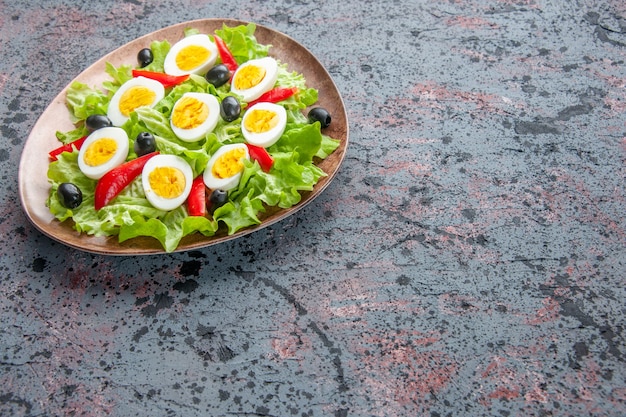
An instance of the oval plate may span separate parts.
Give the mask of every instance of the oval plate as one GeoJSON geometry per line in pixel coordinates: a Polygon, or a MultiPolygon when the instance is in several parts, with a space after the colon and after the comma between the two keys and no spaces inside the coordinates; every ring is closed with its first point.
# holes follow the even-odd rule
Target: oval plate
{"type": "MultiPolygon", "coordinates": [[[[38,119],[27,140],[22,153],[19,169],[19,191],[23,209],[34,226],[47,236],[68,246],[89,252],[111,255],[133,255],[166,253],[156,239],[148,237],[139,237],[119,243],[116,236],[98,237],[81,234],[74,230],[72,221],[59,222],[49,211],[46,204],[50,188],[47,177],[49,151],[61,145],[54,135],[55,131],[68,131],[74,129],[65,102],[66,93],[70,82],[54,99],[38,119]]],[[[326,108],[332,116],[332,123],[323,133],[341,141],[334,153],[318,164],[328,175],[320,179],[311,192],[303,192],[301,202],[287,210],[272,206],[258,216],[262,222],[257,226],[241,230],[229,236],[223,224],[212,238],[196,233],[183,238],[175,252],[201,248],[238,238],[273,224],[297,212],[321,193],[335,177],[344,158],[348,142],[348,121],[343,101],[330,75],[316,58],[304,47],[286,35],[257,24],[255,35],[259,43],[272,45],[268,54],[287,64],[290,71],[296,71],[303,74],[309,87],[317,88],[320,100],[315,104],[326,108]]],[[[180,23],[143,36],[104,56],[85,70],[72,81],[78,81],[93,87],[99,86],[110,77],[105,73],[105,63],[109,62],[117,67],[123,64],[135,64],[138,50],[150,46],[152,40],[168,40],[172,45],[184,36],[184,29],[190,27],[197,29],[203,33],[212,34],[225,24],[229,27],[248,24],[242,21],[225,19],[202,19],[180,23]]]]}

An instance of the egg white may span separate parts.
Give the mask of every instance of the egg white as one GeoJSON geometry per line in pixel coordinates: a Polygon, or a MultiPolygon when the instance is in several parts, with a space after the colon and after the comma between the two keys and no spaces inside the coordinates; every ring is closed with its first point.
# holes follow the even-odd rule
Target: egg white
{"type": "Polygon", "coordinates": [[[212,67],[216,61],[218,56],[218,51],[216,46],[206,34],[197,34],[183,38],[171,47],[164,61],[164,71],[166,74],[180,76],[180,75],[195,74],[202,74],[208,71],[210,67],[212,67]],[[210,53],[207,59],[191,70],[181,69],[177,64],[176,59],[179,53],[186,47],[195,45],[202,47],[208,50],[210,53]]]}
{"type": "Polygon", "coordinates": [[[160,154],[154,156],[147,161],[142,171],[142,185],[147,199],[151,205],[158,209],[166,211],[174,210],[185,202],[190,193],[193,180],[193,172],[188,162],[179,156],[168,154],[160,154]],[[176,197],[170,198],[163,197],[157,194],[152,188],[150,184],[149,175],[157,167],[170,167],[178,169],[183,173],[185,180],[185,187],[182,193],[176,197]]]}
{"type": "Polygon", "coordinates": [[[234,144],[224,145],[218,149],[208,162],[203,174],[203,179],[206,186],[211,189],[214,190],[218,189],[226,191],[234,188],[238,185],[242,175],[241,171],[227,178],[218,178],[213,173],[213,167],[216,161],[225,154],[233,149],[242,148],[245,152],[244,159],[249,160],[249,152],[247,146],[244,144],[238,143],[240,144],[234,144]]]}
{"type": "Polygon", "coordinates": [[[278,63],[273,57],[264,57],[262,58],[249,60],[239,66],[233,77],[231,85],[231,91],[236,94],[242,97],[243,101],[248,102],[258,99],[262,94],[273,88],[278,76],[278,63]],[[242,70],[244,68],[251,65],[261,67],[265,69],[265,76],[258,84],[247,89],[238,89],[235,85],[235,81],[242,70]]]}
{"type": "Polygon", "coordinates": [[[242,133],[247,142],[254,145],[266,148],[272,145],[278,141],[285,130],[287,121],[287,116],[285,108],[282,106],[277,104],[266,102],[260,102],[247,109],[242,119],[241,130],[242,128],[242,133]],[[246,127],[246,118],[252,115],[254,110],[266,110],[275,113],[279,118],[277,125],[267,131],[258,133],[249,131],[246,127]]]}
{"type": "Polygon", "coordinates": [[[137,77],[129,80],[123,84],[114,94],[110,101],[107,111],[107,115],[114,126],[121,126],[130,118],[122,113],[120,109],[120,101],[125,92],[129,90],[130,88],[139,86],[144,87],[150,90],[155,94],[155,98],[147,107],[154,107],[164,96],[164,87],[160,82],[144,77],[137,77]]]}
{"type": "Polygon", "coordinates": [[[129,150],[129,141],[127,133],[122,129],[118,127],[104,127],[96,130],[89,135],[81,147],[78,157],[78,165],[81,172],[90,179],[99,179],[112,169],[121,164],[126,160],[129,150]],[[112,157],[107,161],[99,165],[95,166],[88,165],[85,160],[85,155],[90,146],[95,142],[104,138],[108,138],[113,139],[116,143],[116,150],[112,157]]]}
{"type": "Polygon", "coordinates": [[[202,102],[208,107],[208,117],[199,125],[190,129],[186,129],[175,126],[172,120],[170,118],[170,126],[178,138],[186,142],[195,142],[205,137],[205,135],[213,130],[219,121],[220,109],[220,105],[216,97],[207,93],[199,93],[189,92],[184,94],[175,104],[172,109],[172,115],[176,110],[176,108],[184,97],[191,97],[202,102]]]}

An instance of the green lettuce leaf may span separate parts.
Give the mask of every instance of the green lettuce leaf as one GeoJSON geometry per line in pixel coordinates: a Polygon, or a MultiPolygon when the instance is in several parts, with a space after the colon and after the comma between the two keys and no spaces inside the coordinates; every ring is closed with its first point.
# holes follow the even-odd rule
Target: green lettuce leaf
{"type": "Polygon", "coordinates": [[[88,211],[89,207],[93,207],[93,196],[96,184],[96,181],[86,177],[82,173],[79,169],[77,161],[78,157],[78,150],[71,153],[65,152],[58,156],[57,161],[50,163],[48,171],[48,178],[52,186],[47,201],[48,206],[57,219],[64,221],[75,216],[79,216],[84,211],[88,211]],[[59,185],[66,182],[75,184],[81,191],[83,195],[83,203],[78,207],[74,209],[68,209],[62,206],[59,200],[56,192],[59,185]]]}
{"type": "Polygon", "coordinates": [[[242,198],[234,201],[230,201],[216,210],[213,215],[215,220],[224,222],[228,228],[228,234],[231,235],[240,230],[247,227],[260,224],[261,222],[258,217],[259,213],[264,210],[263,203],[259,198],[251,198],[248,194],[242,198]]]}
{"type": "Polygon", "coordinates": [[[302,74],[295,72],[288,72],[286,64],[280,63],[276,85],[287,87],[298,87],[298,94],[289,98],[289,99],[282,101],[281,104],[288,107],[294,107],[299,110],[303,109],[317,102],[318,98],[318,92],[316,89],[307,87],[305,78],[302,74]]]}
{"type": "MultiPolygon", "coordinates": [[[[320,148],[315,156],[320,159],[325,159],[337,149],[340,145],[340,141],[330,137],[326,135],[322,135],[322,140],[320,148]]],[[[315,122],[318,123],[320,122],[315,122]]]]}
{"type": "Polygon", "coordinates": [[[149,236],[158,240],[166,251],[168,251],[168,243],[171,244],[171,240],[168,240],[168,234],[169,232],[166,225],[161,220],[153,218],[145,218],[142,216],[135,216],[132,220],[132,224],[121,224],[118,237],[119,242],[123,242],[130,239],[141,236],[149,236]]]}
{"type": "Polygon", "coordinates": [[[201,233],[206,236],[213,236],[218,228],[218,223],[215,219],[199,216],[189,216],[183,219],[182,228],[183,237],[196,232],[201,233]]]}
{"type": "Polygon", "coordinates": [[[161,244],[167,253],[175,250],[183,236],[183,221],[187,216],[186,211],[181,207],[166,213],[162,218],[148,218],[138,215],[132,215],[132,222],[126,222],[120,226],[119,234],[118,238],[120,242],[136,237],[142,236],[155,237],[161,244]]]}
{"type": "Polygon", "coordinates": [[[216,34],[227,44],[238,65],[251,59],[261,58],[267,56],[271,45],[266,45],[258,43],[254,34],[257,26],[252,23],[235,27],[228,27],[225,25],[220,29],[216,30],[216,34]]]}
{"type": "Polygon", "coordinates": [[[149,45],[153,55],[153,62],[141,69],[148,71],[159,72],[163,72],[164,68],[164,64],[165,58],[167,54],[171,48],[171,44],[167,41],[154,41],[149,45]]]}
{"type": "Polygon", "coordinates": [[[319,150],[322,142],[322,137],[319,124],[312,124],[298,125],[288,124],[284,133],[278,141],[267,150],[271,153],[290,152],[295,152],[299,155],[298,162],[304,163],[312,160],[319,150]]]}
{"type": "Polygon", "coordinates": [[[109,100],[106,94],[101,91],[94,89],[83,83],[75,81],[69,87],[66,94],[66,100],[72,122],[75,123],[86,119],[89,115],[96,114],[106,114],[109,100]]]}
{"type": "Polygon", "coordinates": [[[113,79],[108,81],[103,82],[103,87],[110,92],[111,96],[119,89],[121,85],[132,78],[132,69],[130,65],[123,65],[117,68],[111,64],[112,63],[107,62],[105,68],[106,73],[113,79]]]}

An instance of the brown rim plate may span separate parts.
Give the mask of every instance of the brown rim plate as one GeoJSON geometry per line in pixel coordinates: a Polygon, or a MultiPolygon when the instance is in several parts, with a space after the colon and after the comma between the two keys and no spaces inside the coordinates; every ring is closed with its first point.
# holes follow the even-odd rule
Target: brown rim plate
{"type": "MultiPolygon", "coordinates": [[[[46,205],[50,187],[47,177],[48,151],[57,148],[60,144],[52,132],[73,130],[73,128],[65,102],[66,93],[70,83],[52,101],[36,122],[24,146],[19,167],[19,192],[22,206],[29,219],[43,234],[70,247],[94,253],[110,255],[136,255],[165,253],[157,239],[146,237],[139,237],[119,243],[116,236],[98,237],[76,232],[71,221],[60,222],[51,214],[46,205]]],[[[320,179],[312,191],[303,193],[301,202],[288,210],[272,207],[260,215],[261,224],[240,231],[232,235],[227,234],[225,227],[221,227],[213,237],[206,237],[199,233],[184,237],[174,252],[203,248],[247,235],[284,219],[292,215],[309,203],[323,191],[335,177],[345,156],[348,143],[348,121],[343,101],[330,75],[312,53],[289,36],[261,25],[256,25],[255,36],[260,43],[271,45],[269,54],[287,65],[290,71],[296,71],[304,75],[308,85],[320,91],[318,105],[326,108],[332,116],[332,123],[323,133],[340,140],[340,145],[336,151],[317,165],[329,175],[320,179]]],[[[194,28],[203,33],[212,34],[224,25],[231,26],[245,25],[249,22],[226,19],[201,19],[181,23],[150,33],[132,41],[104,56],[87,68],[72,81],[79,81],[91,86],[99,86],[108,79],[104,63],[109,62],[116,66],[135,63],[137,51],[148,46],[154,40],[167,40],[173,44],[184,36],[184,28],[194,28]]]]}

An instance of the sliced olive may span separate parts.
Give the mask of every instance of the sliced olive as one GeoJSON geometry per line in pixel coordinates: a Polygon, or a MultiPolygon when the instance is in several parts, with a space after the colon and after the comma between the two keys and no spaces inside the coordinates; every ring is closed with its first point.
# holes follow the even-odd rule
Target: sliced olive
{"type": "Polygon", "coordinates": [[[218,64],[212,68],[206,73],[205,77],[208,82],[212,84],[216,89],[223,85],[230,80],[231,74],[230,70],[223,64],[218,64]]]}
{"type": "Polygon", "coordinates": [[[57,196],[61,205],[69,209],[73,209],[79,206],[82,202],[83,197],[81,191],[75,184],[71,183],[63,183],[58,186],[57,191],[57,196]]]}
{"type": "Polygon", "coordinates": [[[155,151],[156,149],[156,141],[154,136],[149,132],[142,132],[138,134],[134,143],[134,150],[137,156],[142,156],[155,151]]]}
{"type": "Polygon", "coordinates": [[[220,114],[223,119],[227,122],[231,122],[239,118],[241,111],[241,106],[239,102],[235,97],[231,96],[227,96],[222,100],[220,108],[220,114]]]}
{"type": "Polygon", "coordinates": [[[209,197],[209,203],[210,201],[209,209],[212,214],[217,208],[218,208],[224,205],[228,200],[228,195],[227,191],[222,190],[218,189],[214,189],[211,193],[209,197]]]}
{"type": "Polygon", "coordinates": [[[308,119],[311,124],[317,121],[321,123],[321,128],[325,128],[329,126],[331,122],[331,117],[328,111],[321,107],[317,107],[310,110],[308,114],[308,119]]]}
{"type": "Polygon", "coordinates": [[[142,68],[147,66],[148,65],[153,62],[153,54],[150,48],[144,48],[139,51],[137,55],[137,60],[139,64],[142,68]]]}
{"type": "Polygon", "coordinates": [[[98,114],[94,114],[87,117],[85,121],[85,124],[89,131],[93,132],[98,129],[106,127],[111,127],[112,123],[110,119],[105,115],[98,114]]]}

